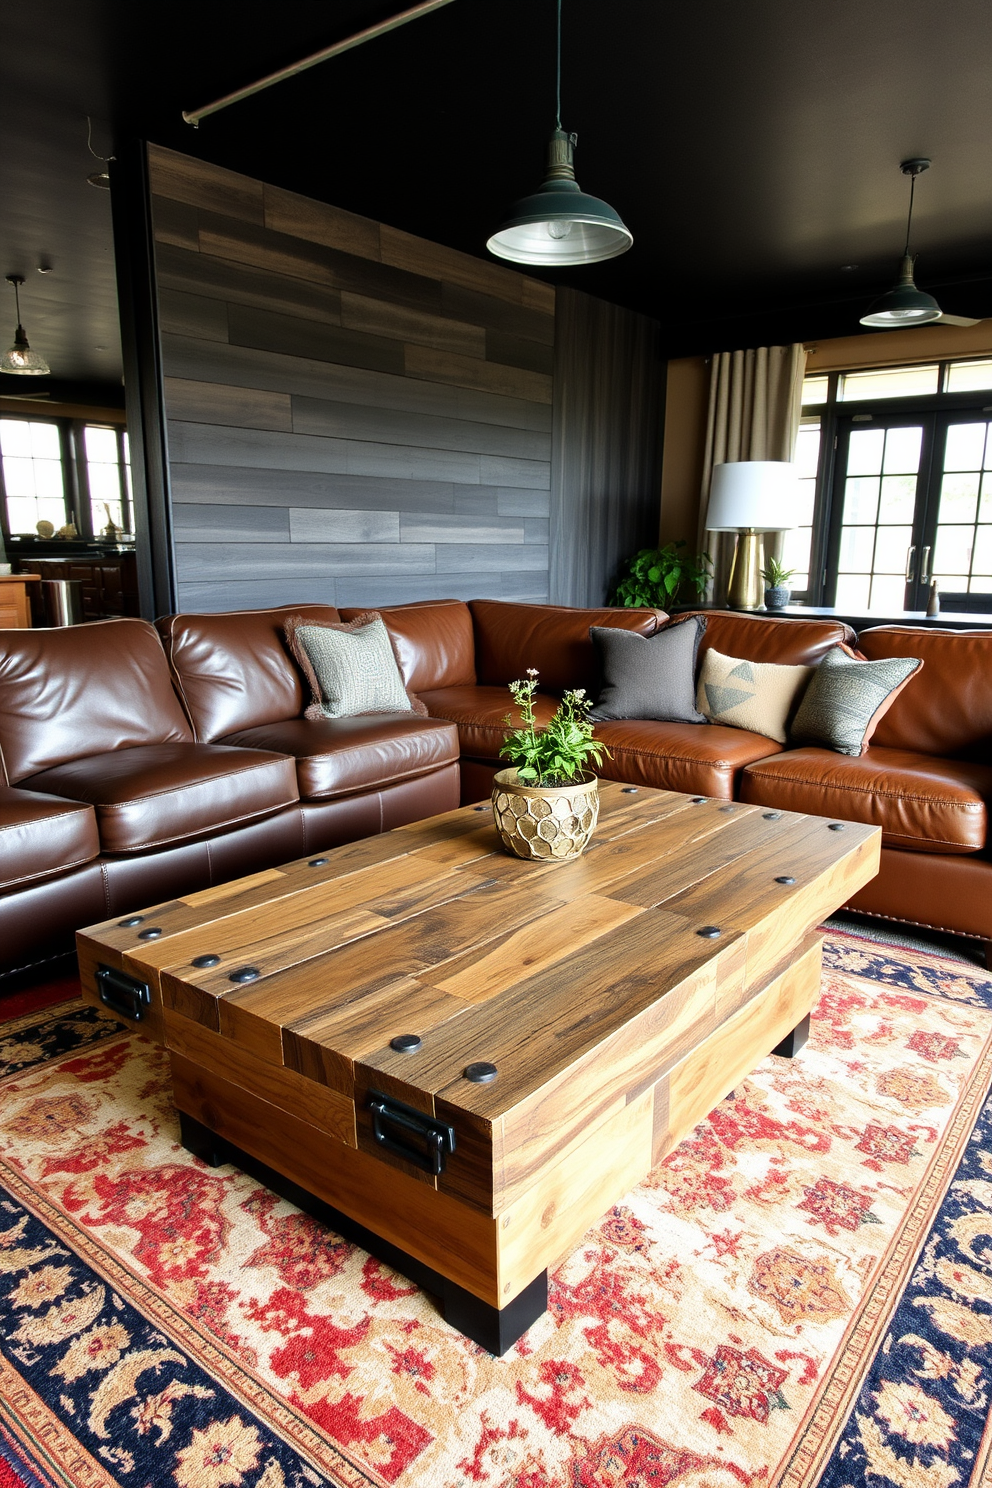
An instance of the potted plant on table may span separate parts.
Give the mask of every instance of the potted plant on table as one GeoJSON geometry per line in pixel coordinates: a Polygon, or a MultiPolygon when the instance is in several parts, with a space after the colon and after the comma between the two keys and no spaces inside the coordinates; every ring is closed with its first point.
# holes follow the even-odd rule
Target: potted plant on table
{"type": "Polygon", "coordinates": [[[797,570],[785,568],[775,557],[769,557],[762,570],[762,575],[766,585],[764,601],[767,610],[779,610],[787,606],[791,597],[791,591],[788,582],[797,570]]]}
{"type": "MultiPolygon", "coordinates": [[[[492,798],[495,823],[504,849],[529,860],[563,861],[581,854],[599,818],[598,780],[587,766],[599,766],[610,751],[593,737],[594,726],[587,716],[591,703],[582,688],[566,691],[548,724],[538,727],[533,703],[538,689],[538,671],[528,668],[527,679],[508,684],[523,725],[509,731],[499,753],[515,763],[494,776],[492,798]]],[[[513,722],[512,714],[506,717],[507,725],[513,722]]]]}

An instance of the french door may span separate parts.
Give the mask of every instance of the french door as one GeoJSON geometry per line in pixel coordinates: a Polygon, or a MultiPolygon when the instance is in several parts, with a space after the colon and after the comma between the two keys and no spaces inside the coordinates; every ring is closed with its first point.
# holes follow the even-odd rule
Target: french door
{"type": "Polygon", "coordinates": [[[941,590],[980,594],[992,594],[992,422],[985,411],[912,414],[844,413],[839,418],[823,600],[847,612],[924,610],[931,582],[935,577],[941,590]]]}

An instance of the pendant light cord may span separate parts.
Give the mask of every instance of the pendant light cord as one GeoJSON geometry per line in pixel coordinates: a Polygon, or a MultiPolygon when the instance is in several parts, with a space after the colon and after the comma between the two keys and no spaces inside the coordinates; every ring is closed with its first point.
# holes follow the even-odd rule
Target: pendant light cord
{"type": "Polygon", "coordinates": [[[906,243],[904,251],[904,257],[909,256],[910,252],[910,241],[914,199],[916,174],[915,173],[910,176],[911,182],[911,189],[909,209],[907,224],[907,230],[906,243]]]}
{"type": "Polygon", "coordinates": [[[556,81],[556,128],[559,132],[562,128],[561,119],[561,18],[562,0],[557,0],[557,58],[556,81]]]}
{"type": "Polygon", "coordinates": [[[21,319],[19,309],[19,288],[16,279],[12,280],[15,294],[15,303],[18,327],[20,327],[21,319]]]}

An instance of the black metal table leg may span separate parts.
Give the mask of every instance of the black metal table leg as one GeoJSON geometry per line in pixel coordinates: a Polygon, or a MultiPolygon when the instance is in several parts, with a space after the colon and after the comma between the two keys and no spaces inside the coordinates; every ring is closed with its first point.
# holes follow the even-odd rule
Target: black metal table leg
{"type": "Polygon", "coordinates": [[[439,1300],[444,1320],[490,1353],[501,1357],[547,1309],[548,1291],[547,1271],[543,1271],[502,1310],[486,1303],[424,1263],[400,1249],[223,1138],[195,1118],[179,1112],[182,1145],[213,1168],[229,1161],[340,1235],[380,1259],[439,1300]]]}
{"type": "Polygon", "coordinates": [[[771,1052],[786,1058],[791,1058],[801,1050],[808,1040],[810,1025],[810,1016],[808,1013],[798,1025],[771,1052]]]}

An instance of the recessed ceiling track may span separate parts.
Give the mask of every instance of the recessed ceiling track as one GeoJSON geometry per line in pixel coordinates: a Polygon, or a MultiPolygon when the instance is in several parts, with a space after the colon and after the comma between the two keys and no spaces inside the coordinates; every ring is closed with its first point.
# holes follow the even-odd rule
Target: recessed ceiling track
{"type": "Polygon", "coordinates": [[[183,111],[182,118],[196,128],[202,119],[308,69],[402,26],[448,4],[452,0],[423,0],[414,7],[367,28],[345,39],[202,107],[192,111],[183,111]]]}

